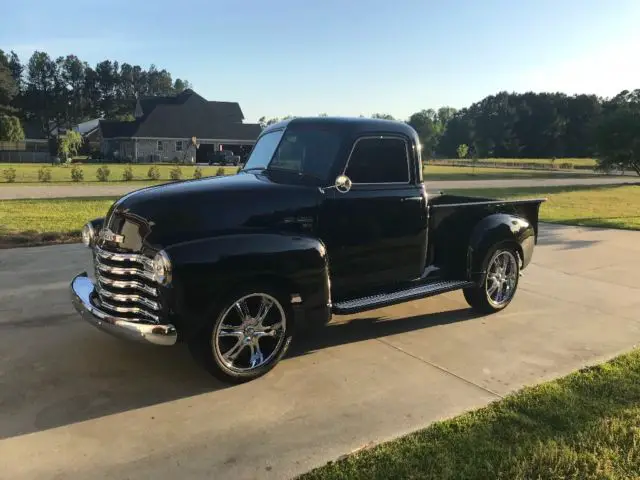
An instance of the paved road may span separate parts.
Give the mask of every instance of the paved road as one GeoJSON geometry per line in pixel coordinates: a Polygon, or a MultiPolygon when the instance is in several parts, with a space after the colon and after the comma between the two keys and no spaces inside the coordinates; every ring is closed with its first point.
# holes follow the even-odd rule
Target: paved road
{"type": "Polygon", "coordinates": [[[471,316],[460,292],[338,320],[315,338],[302,343],[269,375],[249,384],[226,388],[195,367],[185,348],[147,347],[114,339],[83,323],[71,310],[66,291],[70,277],[82,268],[88,252],[77,245],[0,251],[0,477],[13,479],[190,478],[288,478],[368,443],[383,441],[497,399],[525,385],[549,379],[623,352],[640,341],[640,232],[542,225],[541,241],[515,300],[507,310],[491,317],[471,316]]]}
{"type": "MultiPolygon", "coordinates": [[[[586,185],[603,185],[640,183],[640,178],[631,176],[620,177],[595,176],[591,178],[565,178],[523,179],[479,180],[437,181],[429,182],[427,177],[427,185],[430,190],[436,190],[484,188],[530,187],[541,186],[586,185]]],[[[138,184],[131,185],[68,185],[26,186],[6,185],[0,186],[0,199],[81,197],[120,196],[142,187],[138,184]]]]}

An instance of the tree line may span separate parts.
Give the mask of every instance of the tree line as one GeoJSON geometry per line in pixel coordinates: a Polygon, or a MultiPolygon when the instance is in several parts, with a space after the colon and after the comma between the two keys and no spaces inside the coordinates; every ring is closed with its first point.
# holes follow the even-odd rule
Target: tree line
{"type": "MultiPolygon", "coordinates": [[[[405,121],[416,130],[420,138],[425,159],[442,158],[528,158],[597,157],[604,168],[631,168],[640,175],[640,89],[632,91],[625,90],[612,98],[584,94],[571,96],[561,93],[517,93],[499,92],[460,110],[445,106],[438,109],[425,109],[414,113],[405,121]]],[[[263,127],[291,117],[287,116],[281,119],[262,117],[259,121],[263,127]]],[[[392,115],[385,113],[375,113],[370,117],[392,120],[396,120],[392,115]]]]}
{"type": "Polygon", "coordinates": [[[174,81],[167,70],[158,68],[153,64],[147,69],[127,63],[105,60],[92,66],[73,55],[52,58],[45,52],[35,51],[25,64],[13,50],[9,55],[0,49],[0,136],[0,140],[15,140],[16,136],[20,137],[19,126],[25,122],[36,122],[46,136],[55,127],[67,127],[93,118],[122,119],[131,119],[137,98],[144,96],[169,95],[180,92],[191,87],[188,81],[178,78],[174,81]]]}

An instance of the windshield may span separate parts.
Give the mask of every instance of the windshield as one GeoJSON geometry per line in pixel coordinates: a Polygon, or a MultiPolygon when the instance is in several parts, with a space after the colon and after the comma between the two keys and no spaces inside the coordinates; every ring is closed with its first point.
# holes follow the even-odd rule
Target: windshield
{"type": "Polygon", "coordinates": [[[322,181],[326,181],[341,146],[341,137],[337,131],[320,128],[316,126],[289,128],[268,133],[264,135],[258,140],[244,169],[264,167],[269,171],[282,171],[314,177],[322,181]]]}

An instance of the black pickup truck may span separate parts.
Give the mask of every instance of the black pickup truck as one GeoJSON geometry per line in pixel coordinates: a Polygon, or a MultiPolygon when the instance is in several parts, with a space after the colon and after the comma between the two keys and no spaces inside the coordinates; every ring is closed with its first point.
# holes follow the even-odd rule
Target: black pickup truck
{"type": "Polygon", "coordinates": [[[269,126],[261,134],[243,170],[232,176],[186,181],[140,189],[117,200],[103,218],[88,222],[83,229],[83,241],[92,251],[93,267],[71,281],[72,302],[85,321],[118,336],[164,346],[184,341],[205,368],[224,381],[239,382],[259,377],[274,367],[285,354],[294,335],[330,321],[332,315],[352,314],[461,289],[470,307],[489,314],[505,308],[514,298],[521,270],[530,263],[538,234],[538,212],[542,199],[510,201],[427,193],[423,180],[420,144],[416,132],[405,123],[373,119],[299,118],[269,126]]]}

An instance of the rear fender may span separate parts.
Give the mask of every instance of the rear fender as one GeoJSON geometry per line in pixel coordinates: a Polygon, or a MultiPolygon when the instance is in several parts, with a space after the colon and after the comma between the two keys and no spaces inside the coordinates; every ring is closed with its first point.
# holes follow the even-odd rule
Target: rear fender
{"type": "Polygon", "coordinates": [[[257,281],[265,282],[286,290],[298,319],[304,316],[306,321],[327,322],[330,302],[328,261],[325,246],[316,238],[268,233],[231,235],[197,240],[171,246],[165,249],[172,263],[172,308],[186,331],[200,328],[204,322],[210,321],[211,307],[221,300],[233,290],[257,281]]]}
{"type": "Polygon", "coordinates": [[[500,244],[512,244],[517,248],[521,261],[521,268],[524,269],[531,261],[536,236],[534,226],[524,218],[507,214],[492,214],[481,220],[474,228],[470,237],[467,254],[467,278],[475,282],[480,281],[485,271],[485,266],[483,262],[487,254],[491,249],[500,244]]]}

